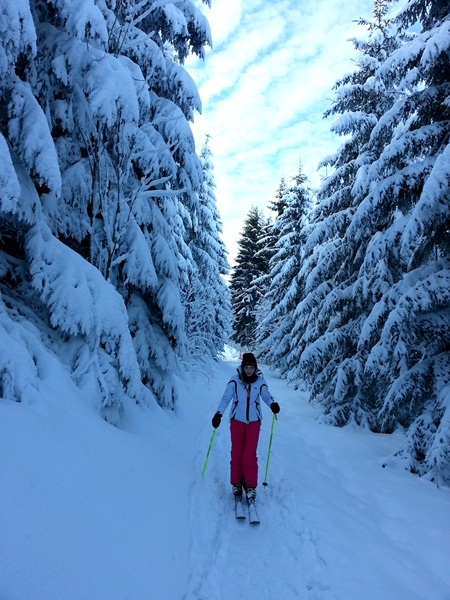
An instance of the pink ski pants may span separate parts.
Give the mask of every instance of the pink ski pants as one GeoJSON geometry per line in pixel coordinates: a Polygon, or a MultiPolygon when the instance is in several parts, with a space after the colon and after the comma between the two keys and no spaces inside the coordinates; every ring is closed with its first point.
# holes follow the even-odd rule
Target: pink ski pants
{"type": "Polygon", "coordinates": [[[232,485],[238,485],[245,482],[245,487],[256,487],[258,480],[258,472],[257,449],[261,423],[258,421],[246,423],[233,419],[230,420],[231,442],[230,479],[232,485]]]}

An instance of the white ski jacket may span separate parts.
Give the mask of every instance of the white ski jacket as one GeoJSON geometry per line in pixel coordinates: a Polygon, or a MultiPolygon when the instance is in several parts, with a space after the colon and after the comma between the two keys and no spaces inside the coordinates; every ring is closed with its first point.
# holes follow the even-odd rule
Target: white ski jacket
{"type": "Polygon", "coordinates": [[[257,378],[255,382],[247,384],[241,379],[241,367],[238,367],[237,374],[232,377],[226,386],[225,391],[216,411],[223,415],[230,401],[233,401],[230,410],[230,419],[234,419],[246,423],[256,421],[262,421],[261,399],[269,406],[274,401],[263,376],[261,371],[257,368],[256,372],[257,378]]]}

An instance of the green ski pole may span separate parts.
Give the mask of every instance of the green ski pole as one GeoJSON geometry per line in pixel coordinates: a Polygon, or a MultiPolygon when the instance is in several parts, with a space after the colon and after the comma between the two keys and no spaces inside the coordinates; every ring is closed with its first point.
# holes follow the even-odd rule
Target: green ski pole
{"type": "Polygon", "coordinates": [[[263,485],[265,488],[268,484],[267,483],[267,477],[270,458],[270,455],[272,442],[274,427],[276,416],[277,415],[273,414],[272,421],[272,422],[269,445],[268,450],[268,454],[266,462],[265,478],[264,479],[263,485]]]}
{"type": "Polygon", "coordinates": [[[205,461],[202,472],[202,476],[203,476],[207,465],[208,460],[212,445],[214,437],[216,432],[216,428],[214,428],[213,431],[210,442],[208,450],[205,461]]]}

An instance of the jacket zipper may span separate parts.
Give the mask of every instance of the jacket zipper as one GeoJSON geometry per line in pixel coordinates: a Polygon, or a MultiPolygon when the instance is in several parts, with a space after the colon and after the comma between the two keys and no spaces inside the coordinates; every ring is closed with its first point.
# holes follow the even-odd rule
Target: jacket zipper
{"type": "Polygon", "coordinates": [[[250,403],[250,395],[251,387],[249,383],[248,388],[246,385],[245,387],[247,394],[246,416],[246,420],[248,424],[249,421],[249,417],[250,403]]]}

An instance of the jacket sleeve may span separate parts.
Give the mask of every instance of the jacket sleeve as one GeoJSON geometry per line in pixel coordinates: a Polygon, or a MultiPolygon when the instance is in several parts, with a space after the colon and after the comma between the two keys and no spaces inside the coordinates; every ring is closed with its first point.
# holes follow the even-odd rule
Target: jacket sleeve
{"type": "Polygon", "coordinates": [[[216,411],[219,412],[223,415],[228,405],[233,398],[236,398],[236,382],[233,377],[228,383],[225,389],[224,393],[220,402],[216,411]]]}
{"type": "Polygon", "coordinates": [[[260,377],[262,381],[261,380],[260,391],[260,395],[264,402],[270,407],[271,404],[274,400],[269,390],[266,382],[262,374],[260,377]]]}

